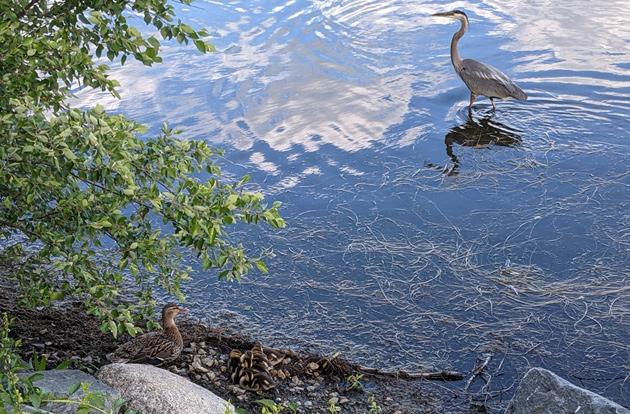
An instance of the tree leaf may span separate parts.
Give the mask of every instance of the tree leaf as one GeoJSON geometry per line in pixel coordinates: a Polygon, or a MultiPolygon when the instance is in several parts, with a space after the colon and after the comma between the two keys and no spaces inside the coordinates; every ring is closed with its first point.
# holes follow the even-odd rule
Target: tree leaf
{"type": "Polygon", "coordinates": [[[55,369],[58,370],[62,370],[67,368],[73,361],[74,360],[66,360],[59,364],[55,369]]]}
{"type": "Polygon", "coordinates": [[[267,274],[268,272],[268,270],[264,262],[260,261],[256,261],[255,263],[259,271],[263,273],[263,274],[267,274]]]}
{"type": "Polygon", "coordinates": [[[66,147],[62,149],[64,156],[70,160],[76,160],[77,158],[75,154],[73,153],[71,149],[66,147]]]}
{"type": "Polygon", "coordinates": [[[28,395],[29,400],[35,409],[39,409],[39,408],[41,404],[41,396],[38,394],[32,393],[28,395]]]}
{"type": "Polygon", "coordinates": [[[78,391],[81,386],[81,385],[80,381],[79,383],[70,384],[68,387],[68,392],[69,396],[73,395],[74,394],[78,391]]]}

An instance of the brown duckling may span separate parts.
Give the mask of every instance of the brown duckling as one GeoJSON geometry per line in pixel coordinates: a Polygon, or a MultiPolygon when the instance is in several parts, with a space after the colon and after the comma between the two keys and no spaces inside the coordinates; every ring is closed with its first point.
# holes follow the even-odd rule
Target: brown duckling
{"type": "Polygon", "coordinates": [[[256,369],[240,367],[232,376],[233,383],[238,384],[240,388],[251,391],[259,392],[268,390],[275,387],[275,383],[267,370],[261,371],[256,369]]]}
{"type": "Polygon", "coordinates": [[[286,357],[286,355],[278,350],[272,348],[264,347],[263,346],[263,350],[264,354],[271,365],[274,366],[282,362],[283,362],[286,357]]]}
{"type": "MultiPolygon", "coordinates": [[[[276,386],[269,369],[274,365],[268,359],[262,344],[259,341],[252,349],[243,353],[240,350],[234,349],[230,352],[227,367],[230,373],[230,377],[233,383],[246,390],[258,392],[265,391],[276,386]]],[[[277,352],[272,355],[278,355],[277,352]]]]}
{"type": "Polygon", "coordinates": [[[241,351],[236,349],[233,349],[230,353],[227,366],[228,370],[231,374],[233,374],[237,371],[240,366],[240,362],[242,355],[241,351]]]}
{"type": "Polygon", "coordinates": [[[254,358],[258,358],[262,362],[269,368],[274,366],[284,361],[285,357],[285,354],[276,349],[271,348],[267,347],[263,347],[261,343],[257,341],[257,344],[253,347],[251,351],[254,355],[254,358]]]}
{"type": "Polygon", "coordinates": [[[240,365],[241,367],[257,369],[258,370],[267,370],[273,366],[268,359],[263,351],[263,346],[259,343],[251,349],[251,350],[246,352],[241,356],[240,360],[241,364],[240,365]]]}
{"type": "Polygon", "coordinates": [[[174,304],[168,304],[163,307],[162,314],[162,323],[164,330],[151,332],[135,338],[119,347],[116,351],[107,355],[107,359],[112,362],[125,363],[141,363],[154,365],[158,366],[175,360],[180,354],[183,348],[183,341],[180,333],[174,321],[175,316],[180,313],[187,313],[188,310],[180,308],[174,304]]]}

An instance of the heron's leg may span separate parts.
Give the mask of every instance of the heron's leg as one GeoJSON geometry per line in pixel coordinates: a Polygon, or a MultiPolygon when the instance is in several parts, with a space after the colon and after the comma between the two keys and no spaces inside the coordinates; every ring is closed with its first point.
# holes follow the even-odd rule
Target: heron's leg
{"type": "Polygon", "coordinates": [[[469,109],[473,108],[472,107],[472,105],[477,96],[477,95],[472,92],[471,91],[470,100],[469,109]]]}
{"type": "Polygon", "coordinates": [[[494,101],[494,98],[488,98],[490,99],[492,104],[493,110],[496,109],[494,101]]]}

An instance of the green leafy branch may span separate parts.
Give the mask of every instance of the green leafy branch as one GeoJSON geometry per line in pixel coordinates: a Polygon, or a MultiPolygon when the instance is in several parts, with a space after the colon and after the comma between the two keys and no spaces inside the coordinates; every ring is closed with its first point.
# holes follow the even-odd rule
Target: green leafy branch
{"type": "MultiPolygon", "coordinates": [[[[7,314],[3,313],[0,322],[0,414],[16,414],[24,412],[22,408],[26,405],[31,406],[38,410],[48,403],[56,403],[78,405],[76,413],[81,414],[86,414],[90,412],[98,412],[104,414],[112,414],[125,404],[126,400],[122,399],[117,399],[113,402],[111,407],[107,407],[106,400],[106,395],[102,393],[89,391],[90,384],[86,383],[73,384],[69,386],[69,393],[67,397],[59,397],[44,392],[33,384],[45,376],[39,371],[44,371],[46,364],[45,356],[39,357],[35,354],[28,365],[22,362],[17,352],[22,340],[15,340],[9,336],[11,324],[14,320],[9,320],[7,314]],[[36,372],[28,376],[19,376],[17,372],[34,368],[36,372]],[[83,393],[80,400],[73,400],[69,397],[76,393],[80,388],[83,393]]],[[[127,410],[124,414],[138,414],[137,410],[127,410]]],[[[69,362],[59,365],[57,369],[64,369],[69,362]]]]}
{"type": "Polygon", "coordinates": [[[172,39],[185,44],[191,40],[202,53],[212,50],[205,30],[196,30],[175,18],[174,6],[170,0],[67,0],[60,2],[24,0],[0,0],[0,187],[0,238],[8,242],[0,253],[0,263],[12,269],[11,275],[20,287],[23,304],[45,304],[71,296],[83,298],[89,313],[99,316],[103,332],[138,334],[134,322],[152,317],[154,287],[160,287],[182,301],[181,282],[190,278],[190,268],[182,264],[183,254],[191,254],[206,272],[216,269],[218,279],[238,280],[252,270],[268,272],[263,259],[274,256],[268,249],[250,257],[241,244],[230,241],[226,226],[267,223],[273,230],[286,226],[278,211],[279,204],[266,205],[262,194],[246,191],[249,175],[231,184],[223,179],[218,161],[223,153],[202,141],[181,139],[165,124],[158,136],[147,136],[147,128],[119,114],[109,114],[100,106],[83,110],[71,108],[68,99],[79,84],[116,94],[118,83],[107,76],[108,66],[94,62],[102,55],[123,62],[130,56],[148,65],[159,62],[160,41],[129,23],[140,18],[167,40],[172,39]],[[136,286],[136,304],[120,305],[120,292],[130,285],[136,286]]]}

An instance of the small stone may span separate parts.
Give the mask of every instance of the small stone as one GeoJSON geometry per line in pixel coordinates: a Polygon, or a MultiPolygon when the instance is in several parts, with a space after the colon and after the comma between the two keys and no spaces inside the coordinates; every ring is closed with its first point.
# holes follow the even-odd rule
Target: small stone
{"type": "Polygon", "coordinates": [[[233,393],[238,394],[243,394],[247,391],[235,385],[231,385],[233,386],[228,386],[228,390],[229,388],[233,393]]]}
{"type": "Polygon", "coordinates": [[[200,379],[201,381],[201,376],[199,374],[195,374],[194,376],[195,380],[199,381],[200,379]]]}
{"type": "Polygon", "coordinates": [[[313,375],[314,377],[318,377],[320,376],[319,372],[315,371],[314,373],[313,371],[313,375]]]}
{"type": "Polygon", "coordinates": [[[285,358],[282,362],[283,364],[287,364],[287,365],[291,363],[291,358],[285,358]]]}
{"type": "Polygon", "coordinates": [[[339,401],[340,406],[341,405],[345,405],[349,403],[350,402],[349,399],[345,398],[341,398],[339,401]]]}
{"type": "Polygon", "coordinates": [[[227,372],[227,367],[225,366],[221,366],[220,369],[221,372],[223,373],[227,372]]]}
{"type": "Polygon", "coordinates": [[[319,369],[319,365],[316,363],[312,362],[307,365],[307,369],[308,369],[312,371],[317,371],[315,370],[319,369]]]}
{"type": "Polygon", "coordinates": [[[201,358],[201,363],[205,366],[209,368],[212,368],[215,364],[216,362],[217,361],[212,358],[208,357],[203,357],[205,358],[201,358]]]}
{"type": "Polygon", "coordinates": [[[332,398],[333,397],[338,397],[339,394],[337,392],[333,392],[328,395],[332,398]]]}
{"type": "Polygon", "coordinates": [[[214,372],[210,371],[212,372],[207,373],[206,376],[209,381],[213,381],[217,376],[214,372]]]}
{"type": "Polygon", "coordinates": [[[397,411],[395,411],[394,414],[403,414],[403,412],[399,410],[397,411]]]}
{"type": "Polygon", "coordinates": [[[330,405],[334,405],[338,403],[339,402],[339,398],[337,397],[333,397],[329,399],[328,404],[330,405]]]}
{"type": "Polygon", "coordinates": [[[186,354],[190,354],[193,353],[193,349],[192,347],[182,348],[182,353],[186,354]]]}
{"type": "Polygon", "coordinates": [[[194,371],[198,372],[205,373],[209,372],[208,368],[204,367],[201,362],[201,359],[197,356],[195,356],[193,361],[191,365],[194,371]]]}
{"type": "Polygon", "coordinates": [[[311,393],[315,391],[316,387],[312,385],[306,387],[307,392],[311,392],[311,393]]]}
{"type": "Polygon", "coordinates": [[[200,348],[200,349],[197,350],[197,355],[205,355],[207,354],[205,350],[205,349],[200,348]]]}
{"type": "Polygon", "coordinates": [[[313,403],[310,401],[304,401],[303,405],[306,407],[312,407],[313,403]]]}
{"type": "Polygon", "coordinates": [[[167,370],[175,374],[178,374],[179,372],[179,368],[176,366],[172,365],[167,368],[167,370]]]}
{"type": "Polygon", "coordinates": [[[390,397],[386,397],[384,401],[388,403],[393,401],[394,400],[390,397]]]}
{"type": "Polygon", "coordinates": [[[291,379],[293,384],[296,384],[294,385],[298,386],[302,384],[302,382],[297,376],[293,376],[291,379]]]}

